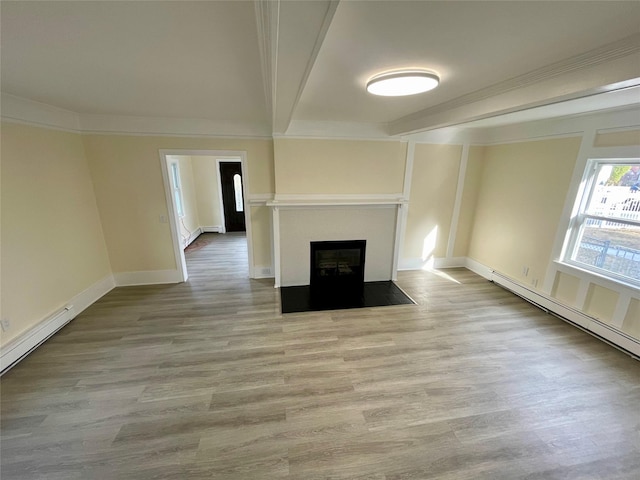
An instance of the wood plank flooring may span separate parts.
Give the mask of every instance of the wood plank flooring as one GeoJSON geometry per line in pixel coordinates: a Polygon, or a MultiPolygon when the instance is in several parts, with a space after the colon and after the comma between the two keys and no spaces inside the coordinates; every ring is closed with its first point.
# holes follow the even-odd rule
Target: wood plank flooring
{"type": "Polygon", "coordinates": [[[443,275],[424,272],[402,272],[398,283],[419,305],[280,315],[278,293],[270,280],[247,280],[245,238],[238,235],[205,234],[197,248],[187,254],[190,278],[186,284],[119,288],[101,299],[1,379],[1,479],[214,479],[351,480],[470,479],[640,479],[640,363],[466,270],[446,270],[443,275]]]}

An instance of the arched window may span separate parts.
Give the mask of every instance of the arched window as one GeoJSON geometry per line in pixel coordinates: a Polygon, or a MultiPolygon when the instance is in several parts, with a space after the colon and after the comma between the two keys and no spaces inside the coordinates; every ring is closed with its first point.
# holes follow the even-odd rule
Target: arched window
{"type": "Polygon", "coordinates": [[[242,184],[242,179],[240,174],[235,174],[233,177],[234,192],[235,198],[235,207],[237,212],[243,212],[243,207],[242,184]]]}

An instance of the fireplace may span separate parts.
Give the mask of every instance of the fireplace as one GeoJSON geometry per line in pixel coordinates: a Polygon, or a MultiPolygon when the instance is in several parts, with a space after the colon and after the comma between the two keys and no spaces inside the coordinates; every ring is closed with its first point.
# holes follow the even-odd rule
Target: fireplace
{"type": "Polygon", "coordinates": [[[362,290],[364,283],[365,261],[366,240],[350,240],[346,241],[310,241],[310,286],[313,291],[325,291],[329,290],[338,293],[344,293],[362,290]]]}
{"type": "Polygon", "coordinates": [[[283,314],[303,312],[413,304],[412,300],[393,283],[399,240],[399,212],[404,204],[402,200],[374,198],[370,201],[348,197],[335,199],[312,199],[307,200],[278,198],[271,203],[274,229],[274,260],[276,287],[280,288],[281,309],[283,314]]]}

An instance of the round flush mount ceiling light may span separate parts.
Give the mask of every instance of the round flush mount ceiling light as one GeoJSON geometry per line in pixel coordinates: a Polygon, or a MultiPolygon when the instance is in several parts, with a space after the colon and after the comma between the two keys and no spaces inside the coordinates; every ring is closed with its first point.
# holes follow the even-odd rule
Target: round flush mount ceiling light
{"type": "Polygon", "coordinates": [[[433,89],[439,85],[439,77],[432,73],[426,71],[413,69],[411,70],[399,70],[378,74],[369,79],[366,86],[368,92],[375,95],[386,96],[403,96],[412,95],[425,92],[433,89]]]}

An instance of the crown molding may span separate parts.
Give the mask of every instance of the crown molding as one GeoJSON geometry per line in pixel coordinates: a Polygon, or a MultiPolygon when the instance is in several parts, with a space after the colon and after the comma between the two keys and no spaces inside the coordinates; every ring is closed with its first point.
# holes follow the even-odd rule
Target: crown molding
{"type": "Polygon", "coordinates": [[[610,127],[598,128],[595,133],[597,134],[603,134],[618,133],[632,131],[636,131],[640,129],[640,110],[638,113],[638,123],[634,125],[630,125],[618,127],[610,127]]]}
{"type": "Polygon", "coordinates": [[[636,34],[618,41],[576,56],[549,65],[475,91],[470,93],[400,118],[388,124],[387,130],[390,135],[405,135],[416,132],[453,125],[553,103],[616,90],[640,84],[640,34],[636,34]]]}
{"type": "Polygon", "coordinates": [[[554,104],[519,111],[495,117],[403,136],[404,140],[420,143],[451,144],[462,143],[485,144],[488,138],[504,137],[505,132],[518,132],[518,138],[547,137],[569,134],[582,131],[586,128],[591,128],[594,121],[601,125],[600,129],[634,129],[640,122],[640,115],[637,111],[640,107],[640,86],[554,104]]]}
{"type": "Polygon", "coordinates": [[[273,134],[274,138],[328,139],[372,140],[400,141],[400,137],[389,136],[383,124],[372,124],[349,122],[319,121],[293,120],[285,134],[273,134]]]}
{"type": "Polygon", "coordinates": [[[385,131],[383,125],[337,122],[294,121],[286,135],[270,134],[261,125],[223,124],[201,119],[156,118],[142,117],[123,117],[103,115],[85,115],[2,92],[2,120],[10,122],[83,134],[153,136],[211,138],[229,138],[259,140],[281,139],[356,140],[427,143],[436,144],[468,144],[487,145],[575,135],[590,127],[599,130],[624,130],[640,128],[640,100],[629,106],[629,96],[637,96],[640,86],[576,100],[575,113],[558,115],[559,110],[549,116],[555,105],[548,105],[504,115],[501,119],[488,119],[401,136],[390,137],[385,131]],[[598,109],[587,112],[582,111],[585,101],[589,102],[599,96],[615,108],[602,110],[602,101],[591,106],[598,109]]]}
{"type": "Polygon", "coordinates": [[[80,122],[82,133],[88,133],[142,135],[181,136],[199,136],[233,138],[237,137],[264,138],[271,138],[271,134],[264,125],[233,122],[218,122],[206,119],[122,116],[110,115],[80,115],[80,122]]]}
{"type": "Polygon", "coordinates": [[[2,92],[1,100],[2,104],[1,119],[5,121],[76,133],[149,136],[196,137],[229,138],[258,139],[272,139],[271,132],[266,129],[264,125],[256,124],[225,122],[217,122],[206,119],[172,118],[82,114],[2,92]]]}
{"type": "Polygon", "coordinates": [[[566,59],[527,73],[492,85],[429,108],[422,111],[430,114],[450,110],[457,107],[482,100],[514,90],[518,89],[570,72],[606,62],[640,52],[640,33],[580,55],[566,59]]]}
{"type": "Polygon", "coordinates": [[[96,134],[151,136],[234,138],[266,139],[279,138],[333,139],[398,141],[399,137],[390,137],[386,134],[383,125],[337,122],[293,121],[286,135],[274,135],[262,125],[255,125],[226,122],[216,122],[205,119],[171,118],[81,114],[32,100],[8,94],[3,92],[1,97],[2,105],[1,116],[3,121],[7,121],[41,127],[67,131],[75,133],[96,134]]]}
{"type": "Polygon", "coordinates": [[[43,103],[2,92],[1,95],[1,116],[3,120],[19,123],[28,124],[41,127],[66,131],[77,133],[81,132],[80,121],[80,117],[78,113],[43,103]]]}
{"type": "Polygon", "coordinates": [[[503,125],[481,129],[470,129],[468,133],[468,140],[475,145],[491,145],[558,138],[582,135],[586,130],[605,131],[612,129],[629,129],[640,128],[640,104],[626,108],[584,113],[570,116],[540,120],[510,125],[503,125]]]}

